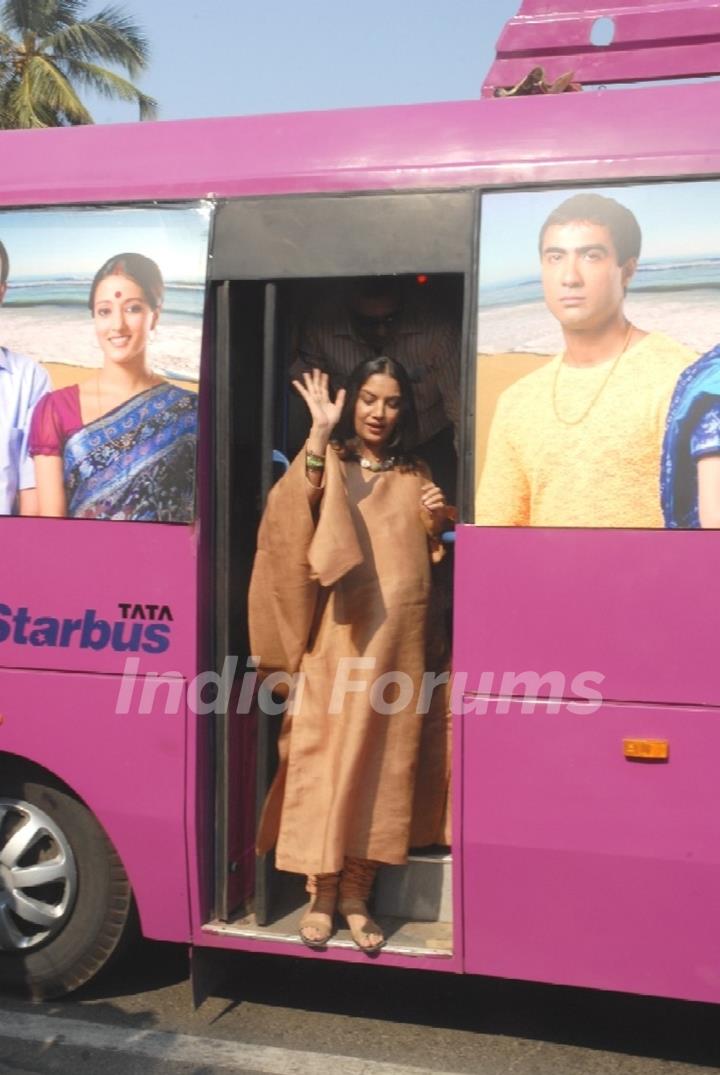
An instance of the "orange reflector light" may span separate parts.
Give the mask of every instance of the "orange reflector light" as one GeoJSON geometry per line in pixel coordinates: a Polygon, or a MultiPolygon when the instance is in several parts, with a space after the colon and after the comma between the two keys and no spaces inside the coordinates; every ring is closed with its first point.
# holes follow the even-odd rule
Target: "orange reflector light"
{"type": "Polygon", "coordinates": [[[420,286],[424,285],[428,283],[428,276],[425,274],[418,274],[416,277],[416,281],[420,286]]]}
{"type": "Polygon", "coordinates": [[[625,757],[631,759],[666,760],[669,758],[669,743],[667,740],[653,739],[642,739],[628,738],[623,740],[623,749],[625,757]]]}

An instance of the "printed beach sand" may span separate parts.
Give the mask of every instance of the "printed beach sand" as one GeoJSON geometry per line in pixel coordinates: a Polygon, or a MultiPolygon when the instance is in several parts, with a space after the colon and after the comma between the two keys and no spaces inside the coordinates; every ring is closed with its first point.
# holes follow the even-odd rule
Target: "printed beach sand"
{"type": "MultiPolygon", "coordinates": [[[[7,305],[0,308],[0,338],[2,345],[36,360],[52,370],[54,387],[61,387],[60,380],[70,384],[83,380],[83,372],[101,368],[102,358],[89,311],[49,305],[14,309],[7,305]],[[61,370],[63,366],[69,368],[66,380],[61,370]]],[[[154,339],[149,346],[150,365],[158,373],[180,383],[198,380],[202,325],[201,319],[163,311],[154,339]]]]}
{"type": "MultiPolygon", "coordinates": [[[[708,350],[720,341],[720,291],[714,288],[695,288],[684,291],[648,292],[629,293],[625,305],[626,315],[636,326],[646,331],[660,331],[686,345],[699,354],[708,350]]],[[[563,342],[559,325],[548,312],[544,302],[539,301],[513,306],[481,306],[478,312],[478,353],[485,354],[520,352],[552,355],[562,350],[563,342]]]]}

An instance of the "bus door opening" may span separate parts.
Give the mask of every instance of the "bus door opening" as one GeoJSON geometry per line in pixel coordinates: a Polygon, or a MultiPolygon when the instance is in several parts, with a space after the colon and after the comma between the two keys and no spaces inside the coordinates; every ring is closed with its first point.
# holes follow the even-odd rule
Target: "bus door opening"
{"type": "MultiPolygon", "coordinates": [[[[236,696],[239,700],[250,654],[245,603],[260,510],[270,488],[305,444],[311,423],[307,407],[291,384],[316,367],[328,373],[334,395],[358,361],[387,354],[407,369],[419,416],[412,449],[444,493],[448,504],[456,503],[457,461],[455,424],[445,413],[443,392],[452,415],[456,414],[457,358],[449,349],[459,348],[463,287],[462,276],[414,274],[401,277],[350,278],[257,284],[230,283],[227,295],[230,329],[232,429],[228,429],[234,462],[226,493],[231,503],[228,548],[232,550],[230,587],[237,599],[228,603],[226,636],[241,656],[236,696]],[[433,364],[422,365],[423,350],[432,351],[433,364]],[[436,372],[443,360],[449,367],[436,372]]],[[[273,852],[255,857],[255,826],[278,765],[277,748],[284,698],[279,695],[269,707],[228,715],[227,754],[222,793],[227,797],[228,861],[223,913],[236,928],[290,939],[297,936],[298,919],[307,900],[304,877],[275,869],[273,852]]],[[[381,867],[375,888],[375,909],[394,946],[403,949],[445,944],[450,948],[450,853],[440,834],[432,847],[412,848],[408,867],[381,867]]],[[[452,536],[446,532],[442,558],[433,568],[433,617],[446,644],[451,620],[452,536]]],[[[433,772],[445,764],[436,753],[450,748],[435,738],[433,772]]]]}
{"type": "MultiPolygon", "coordinates": [[[[369,249],[357,256],[335,236],[332,252],[314,250],[309,240],[297,262],[322,269],[316,276],[288,275],[294,248],[285,235],[276,252],[246,258],[278,273],[258,279],[233,279],[231,272],[242,248],[229,242],[233,227],[239,239],[239,224],[231,218],[226,250],[214,253],[215,270],[226,278],[217,283],[217,362],[226,372],[216,377],[215,405],[227,415],[216,431],[216,494],[215,657],[219,666],[226,652],[239,654],[234,703],[243,691],[244,674],[253,668],[247,621],[247,598],[260,520],[269,491],[307,442],[310,423],[307,407],[291,384],[316,368],[328,373],[334,394],[361,359],[386,356],[397,361],[406,371],[419,418],[409,450],[420,462],[417,470],[442,488],[447,504],[462,507],[463,469],[457,462],[463,422],[460,381],[463,349],[469,336],[468,296],[472,294],[474,202],[470,195],[452,196],[453,220],[438,211],[445,195],[423,196],[417,203],[426,226],[419,226],[407,198],[336,199],[333,208],[341,222],[349,212],[352,235],[369,249]],[[395,248],[398,235],[388,237],[383,218],[401,203],[408,218],[408,245],[422,245],[421,254],[395,248]],[[360,203],[368,202],[376,237],[358,230],[360,203]],[[348,270],[342,273],[327,271],[337,258],[348,270]],[[450,243],[445,259],[437,252],[450,243]]],[[[214,877],[203,928],[249,937],[298,942],[299,921],[308,902],[303,875],[276,869],[273,851],[256,855],[257,822],[278,768],[277,741],[283,721],[283,698],[277,697],[277,712],[229,712],[214,725],[214,877]]],[[[452,953],[452,854],[448,829],[435,826],[436,839],[410,843],[407,865],[379,867],[370,907],[387,936],[387,950],[441,956],[452,953]]],[[[443,627],[448,668],[452,597],[452,535],[450,523],[444,534],[444,556],[433,567],[429,619],[443,627]]],[[[413,811],[441,769],[449,775],[449,735],[436,735],[429,767],[420,766],[413,811]]],[[[298,199],[282,221],[292,231],[302,209],[320,213],[322,200],[298,199]]],[[[263,204],[264,221],[246,213],[244,223],[267,239],[271,214],[263,204]]],[[[349,945],[349,932],[340,929],[329,944],[349,945]]],[[[223,234],[221,215],[215,234],[223,234]]]]}

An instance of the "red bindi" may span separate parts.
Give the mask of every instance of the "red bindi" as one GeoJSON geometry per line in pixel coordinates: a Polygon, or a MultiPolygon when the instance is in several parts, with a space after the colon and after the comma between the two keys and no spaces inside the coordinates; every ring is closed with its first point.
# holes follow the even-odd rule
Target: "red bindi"
{"type": "Polygon", "coordinates": [[[120,291],[116,291],[115,294],[115,298],[119,298],[118,299],[122,297],[122,292],[120,291]]]}

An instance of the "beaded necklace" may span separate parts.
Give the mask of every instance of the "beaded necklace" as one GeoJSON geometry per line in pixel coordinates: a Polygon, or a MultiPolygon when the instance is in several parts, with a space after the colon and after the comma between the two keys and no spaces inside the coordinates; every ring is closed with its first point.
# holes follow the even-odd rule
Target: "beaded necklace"
{"type": "Polygon", "coordinates": [[[389,457],[379,462],[373,462],[363,456],[358,455],[357,460],[362,468],[375,473],[392,470],[396,463],[395,457],[389,457]]]}

